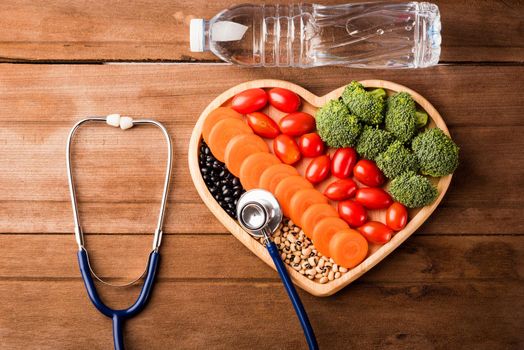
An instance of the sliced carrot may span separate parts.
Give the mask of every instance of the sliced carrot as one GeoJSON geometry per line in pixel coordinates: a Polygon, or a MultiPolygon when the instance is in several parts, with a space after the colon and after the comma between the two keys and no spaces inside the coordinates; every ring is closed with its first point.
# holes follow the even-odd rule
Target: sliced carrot
{"type": "Polygon", "coordinates": [[[297,226],[302,227],[302,218],[304,213],[311,205],[323,203],[326,204],[328,203],[328,199],[320,192],[314,188],[298,190],[292,197],[290,201],[290,218],[297,226]]]}
{"type": "Polygon", "coordinates": [[[307,180],[303,177],[299,175],[292,175],[294,176],[289,176],[281,180],[276,187],[274,194],[278,201],[282,209],[283,215],[290,218],[290,202],[293,195],[299,190],[304,189],[313,188],[313,185],[307,180]]]}
{"type": "Polygon", "coordinates": [[[242,120],[242,115],[234,110],[228,107],[219,107],[214,110],[210,112],[204,121],[202,129],[202,135],[206,143],[208,143],[209,135],[214,125],[219,121],[223,119],[230,118],[242,120]]]}
{"type": "Polygon", "coordinates": [[[268,146],[262,138],[254,134],[242,134],[234,137],[227,144],[225,151],[225,164],[229,171],[234,175],[238,177],[240,174],[240,168],[244,160],[249,156],[255,153],[262,152],[269,152],[268,146]]]}
{"type": "Polygon", "coordinates": [[[329,249],[331,253],[331,256],[337,264],[346,268],[352,268],[358,265],[366,258],[368,250],[368,245],[367,241],[358,231],[351,229],[345,229],[336,233],[332,238],[329,245],[329,249]]]}
{"type": "Polygon", "coordinates": [[[259,187],[260,176],[265,169],[275,164],[279,164],[281,162],[277,157],[270,153],[263,152],[259,152],[248,156],[243,162],[240,168],[239,176],[242,186],[247,190],[253,189],[259,187]]]}
{"type": "Polygon", "coordinates": [[[208,145],[211,151],[217,160],[224,162],[225,158],[225,150],[230,140],[234,137],[241,134],[253,134],[252,129],[242,120],[231,118],[227,118],[221,120],[214,125],[210,132],[208,140],[208,145]]]}
{"type": "Polygon", "coordinates": [[[338,217],[326,217],[317,222],[317,223],[314,227],[312,240],[314,245],[318,252],[325,256],[329,257],[331,256],[330,247],[330,242],[333,236],[338,232],[342,230],[349,229],[349,225],[345,221],[338,217]]]}
{"type": "Polygon", "coordinates": [[[281,180],[289,176],[298,175],[299,174],[295,167],[287,164],[279,163],[281,164],[276,164],[264,170],[260,178],[259,187],[268,191],[274,193],[276,187],[281,180]]]}
{"type": "Polygon", "coordinates": [[[323,203],[318,204],[314,204],[308,207],[303,214],[301,218],[301,227],[303,231],[307,237],[312,238],[313,230],[317,222],[326,217],[339,217],[337,210],[329,204],[323,203]]]}

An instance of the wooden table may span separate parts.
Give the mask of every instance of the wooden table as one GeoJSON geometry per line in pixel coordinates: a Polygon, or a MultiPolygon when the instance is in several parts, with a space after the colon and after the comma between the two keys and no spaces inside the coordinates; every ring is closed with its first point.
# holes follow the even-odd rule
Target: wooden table
{"type": "MultiPolygon", "coordinates": [[[[330,298],[317,298],[300,291],[323,349],[375,348],[438,349],[515,349],[524,347],[524,121],[524,56],[523,3],[519,1],[438,1],[443,18],[443,47],[440,66],[423,70],[360,70],[343,68],[295,69],[244,69],[220,63],[210,54],[191,54],[188,49],[188,22],[194,16],[208,18],[234,1],[158,1],[4,0],[0,8],[0,253],[0,349],[109,349],[112,345],[110,321],[96,311],[89,302],[78,270],[65,168],[65,139],[73,122],[87,115],[103,115],[114,112],[136,116],[151,116],[166,124],[172,136],[176,154],[158,282],[147,310],[126,324],[126,340],[129,349],[280,349],[305,348],[302,332],[276,273],[256,258],[217,222],[200,200],[189,177],[186,154],[190,132],[200,112],[220,92],[243,81],[261,78],[280,78],[300,84],[319,96],[354,79],[378,78],[401,83],[423,94],[442,114],[461,149],[461,162],[446,198],[427,223],[400,248],[362,278],[330,298]]],[[[151,242],[161,189],[164,154],[162,140],[154,129],[134,129],[124,136],[116,130],[92,127],[81,131],[75,146],[80,209],[95,270],[113,281],[129,280],[142,272],[151,242]]],[[[139,286],[118,290],[99,286],[109,305],[123,307],[135,299],[139,286]]]]}

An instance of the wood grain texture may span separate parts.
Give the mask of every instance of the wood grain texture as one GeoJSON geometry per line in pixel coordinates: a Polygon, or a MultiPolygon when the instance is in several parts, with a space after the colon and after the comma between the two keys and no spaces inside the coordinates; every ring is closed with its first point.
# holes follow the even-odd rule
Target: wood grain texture
{"type": "MultiPolygon", "coordinates": [[[[320,299],[301,292],[302,301],[307,308],[320,345],[325,349],[372,348],[441,349],[454,348],[497,349],[517,349],[523,347],[521,313],[523,308],[522,283],[515,281],[463,281],[427,283],[380,282],[374,283],[358,282],[337,297],[320,299]],[[499,296],[504,289],[504,297],[499,296]]],[[[214,282],[193,280],[189,281],[157,282],[150,303],[140,316],[126,323],[126,343],[129,349],[193,349],[197,348],[222,349],[294,349],[305,348],[302,332],[280,282],[267,281],[246,283],[232,280],[214,282]]],[[[0,281],[0,294],[10,296],[10,302],[1,304],[0,328],[3,335],[3,347],[16,348],[30,339],[32,347],[44,349],[110,348],[111,340],[110,321],[95,310],[86,297],[82,281],[77,279],[70,281],[0,281]],[[30,323],[31,327],[18,327],[30,323]]],[[[117,306],[131,302],[138,290],[128,291],[101,288],[101,295],[108,300],[118,300],[117,306]]]]}
{"type": "MultiPolygon", "coordinates": [[[[358,280],[368,282],[399,282],[420,283],[435,282],[505,280],[523,281],[524,273],[524,236],[451,236],[447,237],[425,236],[415,234],[377,266],[358,280]]],[[[162,261],[158,276],[160,280],[169,281],[194,279],[201,280],[241,280],[247,283],[252,280],[278,282],[278,276],[231,235],[176,235],[165,237],[161,247],[162,261]]],[[[43,281],[53,281],[79,278],[78,267],[75,257],[76,248],[73,235],[50,235],[38,234],[16,235],[0,234],[0,244],[4,252],[0,257],[0,279],[37,279],[43,281]],[[27,259],[18,259],[22,255],[27,259]]],[[[150,248],[152,235],[87,235],[86,240],[89,247],[91,260],[95,269],[100,275],[110,279],[128,280],[142,273],[150,248]]]]}
{"type": "MultiPolygon", "coordinates": [[[[75,0],[56,0],[51,2],[43,0],[7,0],[2,2],[0,12],[0,60],[5,61],[130,61],[218,61],[211,53],[197,54],[189,52],[189,22],[191,18],[210,18],[221,10],[243,2],[236,0],[203,1],[199,0],[188,2],[161,0],[142,0],[130,2],[118,0],[108,0],[103,2],[75,0]]],[[[524,29],[522,17],[524,6],[520,0],[502,1],[476,0],[467,1],[442,0],[437,2],[441,12],[443,33],[441,62],[523,62],[524,52],[524,29]]],[[[347,0],[325,0],[323,4],[347,3],[347,0]]],[[[264,3],[291,3],[291,0],[269,0],[264,3]]]]}
{"type": "MultiPolygon", "coordinates": [[[[150,116],[167,124],[175,142],[176,155],[186,155],[190,131],[202,110],[217,94],[234,85],[251,79],[274,78],[289,80],[320,96],[352,79],[378,78],[398,82],[422,93],[440,111],[461,148],[462,163],[441,206],[415,234],[381,264],[338,295],[320,300],[300,291],[322,346],[328,349],[366,348],[447,349],[519,349],[524,347],[522,262],[524,225],[522,218],[524,173],[522,112],[524,101],[521,97],[523,70],[522,66],[443,66],[421,71],[373,71],[329,68],[304,71],[293,69],[242,69],[221,65],[130,65],[120,66],[22,65],[0,64],[0,296],[0,349],[48,349],[111,348],[110,323],[90,305],[77,270],[71,215],[64,169],[64,146],[67,129],[80,117],[117,111],[135,116],[150,116]]],[[[268,349],[304,348],[301,331],[276,274],[227,233],[201,203],[188,178],[185,157],[176,160],[159,279],[150,306],[139,316],[126,324],[127,347],[159,349],[230,348],[250,349],[263,343],[268,349]]],[[[161,175],[160,153],[156,155],[152,130],[138,130],[127,139],[116,135],[87,134],[78,141],[78,165],[83,166],[81,211],[97,271],[110,278],[128,280],[141,272],[152,237],[158,201],[160,181],[144,179],[143,174],[161,175]],[[118,171],[114,165],[129,167],[128,173],[118,171]],[[134,142],[142,137],[148,140],[140,147],[134,142]],[[110,155],[99,146],[105,142],[110,155]],[[110,190],[102,196],[95,195],[101,190],[110,190]],[[125,184],[117,181],[125,175],[125,184]]],[[[147,18],[161,2],[112,3],[94,16],[85,14],[102,5],[94,2],[56,1],[49,3],[3,1],[0,37],[7,34],[12,43],[0,39],[1,56],[14,54],[39,59],[54,57],[93,57],[97,60],[149,57],[158,60],[156,45],[100,42],[115,35],[116,26],[137,17],[147,18]],[[102,25],[80,25],[93,20],[102,22],[108,31],[98,35],[98,43],[81,42],[83,30],[99,31],[102,25]],[[60,20],[74,38],[64,45],[60,20]],[[149,7],[133,13],[127,6],[149,7]]],[[[506,4],[518,10],[520,2],[478,1],[455,5],[466,13],[485,13],[475,21],[459,13],[453,30],[446,33],[448,40],[476,42],[469,51],[448,48],[443,54],[463,55],[464,61],[494,59],[494,53],[511,62],[522,55],[521,30],[511,10],[503,11],[506,4]],[[495,10],[483,12],[485,5],[495,10]]],[[[139,285],[129,289],[101,289],[102,295],[113,306],[126,306],[136,297],[139,285]]],[[[160,37],[154,18],[149,18],[153,41],[160,37]]],[[[125,28],[143,43],[138,24],[125,28]]],[[[207,3],[201,10],[211,12],[216,3],[207,3]]]]}

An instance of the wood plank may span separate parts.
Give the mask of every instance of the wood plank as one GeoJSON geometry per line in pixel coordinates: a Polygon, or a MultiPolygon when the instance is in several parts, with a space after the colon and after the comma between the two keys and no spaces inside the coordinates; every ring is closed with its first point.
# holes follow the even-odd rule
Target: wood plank
{"type": "MultiPolygon", "coordinates": [[[[524,306],[521,281],[463,281],[437,283],[357,283],[333,297],[322,299],[301,293],[302,299],[308,311],[320,345],[324,349],[371,348],[443,349],[460,347],[470,349],[518,349],[524,345],[524,324],[522,317],[524,306]]],[[[254,344],[260,344],[269,349],[305,348],[302,332],[280,282],[266,282],[248,283],[231,281],[223,282],[175,281],[156,283],[150,303],[143,313],[126,323],[125,337],[129,349],[190,349],[201,348],[224,349],[252,349],[254,344]]],[[[98,313],[87,299],[83,284],[80,280],[47,282],[35,281],[0,281],[0,294],[8,296],[10,303],[0,303],[0,330],[3,348],[18,348],[30,339],[32,347],[43,349],[109,348],[112,344],[110,320],[98,313]]],[[[134,300],[134,293],[117,289],[101,289],[102,297],[121,307],[134,300]]]]}
{"type": "MultiPolygon", "coordinates": [[[[130,3],[116,0],[107,1],[104,5],[77,0],[44,1],[6,0],[0,10],[0,40],[2,61],[32,60],[37,61],[47,60],[116,61],[126,60],[145,61],[185,61],[218,60],[211,53],[197,54],[189,52],[189,22],[191,18],[200,17],[208,19],[223,9],[242,2],[237,0],[179,2],[142,0],[130,3]]],[[[443,34],[441,61],[450,62],[480,62],[484,61],[523,62],[524,52],[524,31],[522,21],[523,5],[522,1],[480,1],[459,2],[451,0],[436,1],[441,11],[443,34]]],[[[326,0],[324,4],[344,3],[348,0],[326,0]]],[[[290,0],[270,0],[265,3],[290,3],[290,0]]]]}
{"type": "MultiPolygon", "coordinates": [[[[420,283],[452,281],[524,280],[524,236],[471,236],[429,237],[416,234],[383,261],[359,280],[367,283],[395,282],[420,283]]],[[[260,280],[278,280],[276,273],[243,246],[232,236],[192,236],[165,236],[161,249],[161,268],[158,276],[160,280],[260,280]]],[[[0,279],[24,279],[55,280],[74,279],[79,277],[78,267],[75,254],[77,249],[73,235],[0,235],[0,244],[3,252],[0,256],[0,279]]],[[[115,280],[131,280],[142,273],[151,245],[151,236],[88,235],[86,242],[94,268],[101,276],[115,280]]]]}
{"type": "MultiPolygon", "coordinates": [[[[0,64],[1,85],[0,126],[13,126],[13,122],[60,122],[67,126],[82,117],[90,115],[105,115],[116,111],[134,116],[150,116],[165,122],[188,125],[195,122],[202,111],[216,96],[232,86],[249,80],[269,78],[287,80],[300,85],[318,95],[323,95],[346,84],[351,80],[378,79],[389,80],[406,86],[425,96],[437,109],[450,127],[459,126],[507,126],[524,125],[520,112],[524,104],[520,92],[523,86],[524,67],[508,66],[440,66],[410,73],[400,70],[369,70],[328,67],[307,70],[307,75],[301,69],[253,69],[219,65],[180,64],[174,65],[34,65],[14,66],[7,64],[0,64]]],[[[63,143],[62,139],[52,133],[40,131],[46,142],[63,143]]]]}

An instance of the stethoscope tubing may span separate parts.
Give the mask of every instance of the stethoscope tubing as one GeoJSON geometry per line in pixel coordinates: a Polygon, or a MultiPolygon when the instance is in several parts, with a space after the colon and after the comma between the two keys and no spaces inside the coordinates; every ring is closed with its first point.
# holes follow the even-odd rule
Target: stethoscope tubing
{"type": "Polygon", "coordinates": [[[160,256],[158,251],[153,251],[150,253],[144,282],[139,295],[135,303],[128,308],[115,310],[106,306],[98,295],[94,281],[92,277],[87,255],[86,251],[83,249],[77,252],[79,266],[86,290],[91,301],[96,308],[105,316],[112,319],[113,325],[113,330],[114,346],[115,350],[124,350],[123,333],[123,324],[125,320],[134,316],[144,309],[149,299],[152,289],[158,266],[160,256]]]}
{"type": "Polygon", "coordinates": [[[273,261],[282,281],[288,295],[291,301],[296,313],[303,330],[308,346],[310,350],[317,350],[318,346],[314,332],[304,307],[298,294],[294,286],[283,262],[281,259],[279,251],[275,243],[269,240],[266,243],[266,247],[273,261]]]}

